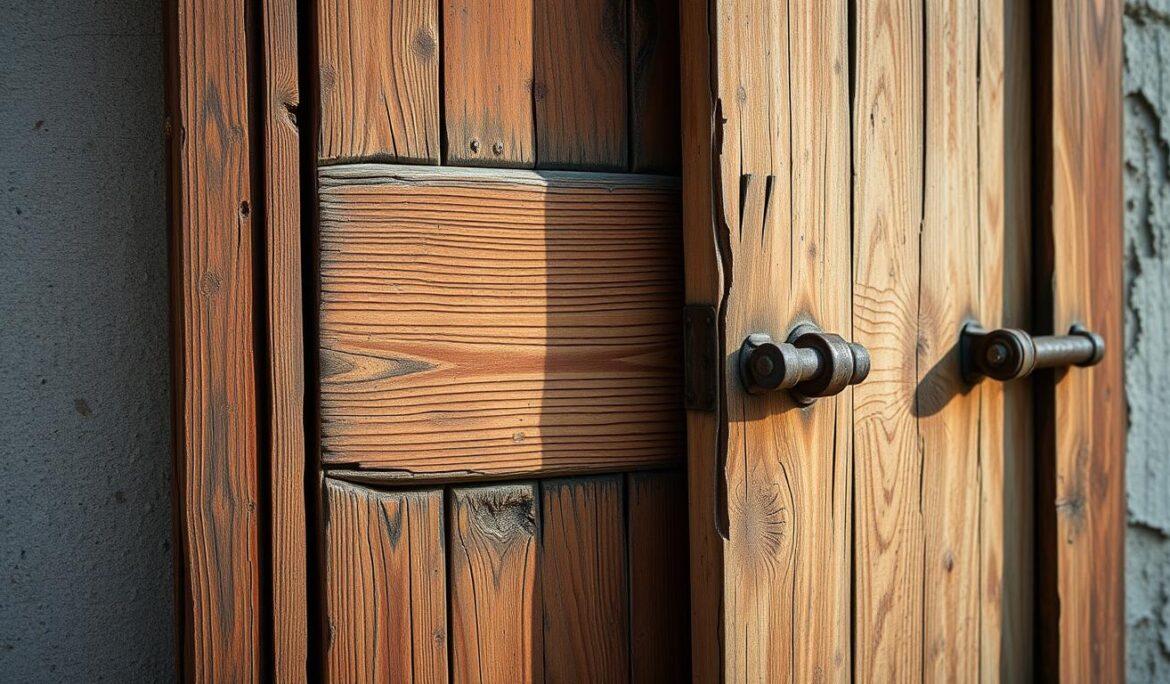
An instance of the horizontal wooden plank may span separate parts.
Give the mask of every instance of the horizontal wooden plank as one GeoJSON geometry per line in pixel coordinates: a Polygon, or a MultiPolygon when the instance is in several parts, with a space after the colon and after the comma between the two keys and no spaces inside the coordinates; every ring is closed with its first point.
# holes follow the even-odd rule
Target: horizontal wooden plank
{"type": "Polygon", "coordinates": [[[322,450],[324,463],[423,475],[461,472],[498,475],[633,469],[678,462],[683,436],[678,335],[681,281],[678,187],[674,179],[646,176],[357,165],[325,167],[320,172],[321,240],[321,309],[320,313],[322,450]]]}

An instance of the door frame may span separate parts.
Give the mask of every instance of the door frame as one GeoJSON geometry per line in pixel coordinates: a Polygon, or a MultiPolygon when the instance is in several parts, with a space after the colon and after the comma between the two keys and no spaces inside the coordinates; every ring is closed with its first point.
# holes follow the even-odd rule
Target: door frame
{"type": "MultiPolygon", "coordinates": [[[[167,58],[168,205],[171,271],[174,562],[179,670],[185,679],[306,681],[320,631],[311,620],[310,585],[315,576],[307,524],[315,507],[311,418],[306,418],[306,373],[304,295],[311,291],[302,280],[302,209],[312,192],[301,192],[302,158],[312,159],[311,111],[301,112],[299,82],[313,82],[297,49],[298,28],[310,25],[313,3],[293,0],[179,0],[169,4],[167,58]]],[[[1122,355],[1121,1],[1097,0],[1090,9],[1075,0],[1047,0],[1032,26],[1044,27],[1034,43],[1038,82],[1050,87],[1037,110],[1034,161],[1039,177],[1036,228],[1049,238],[1037,244],[1047,270],[1037,281],[1039,310],[1053,314],[1047,326],[1058,331],[1072,317],[1085,319],[1108,339],[1112,352],[1070,389],[1053,382],[1038,388],[1041,415],[1080,415],[1072,430],[1042,430],[1037,468],[1037,506],[1036,634],[1038,672],[1063,680],[1119,680],[1124,672],[1124,404],[1122,355]],[[1091,257],[1058,246],[1092,239],[1091,257]]],[[[711,94],[707,3],[682,0],[683,108],[701,115],[684,117],[685,187],[687,224],[711,215],[701,167],[709,164],[711,94]]],[[[696,635],[716,616],[705,603],[693,603],[696,635]]],[[[702,497],[691,499],[691,524],[712,522],[702,497]]],[[[706,671],[698,659],[711,648],[695,644],[696,673],[706,671]]],[[[711,581],[710,573],[694,567],[691,582],[711,581]]]]}

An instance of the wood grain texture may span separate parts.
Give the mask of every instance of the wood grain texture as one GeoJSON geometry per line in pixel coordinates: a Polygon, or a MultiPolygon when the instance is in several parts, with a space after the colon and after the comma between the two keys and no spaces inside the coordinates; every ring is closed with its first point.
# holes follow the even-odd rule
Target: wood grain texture
{"type": "Polygon", "coordinates": [[[317,51],[320,91],[320,159],[325,160],[369,160],[439,164],[440,157],[439,112],[439,41],[437,0],[317,0],[317,51]]]}
{"type": "Polygon", "coordinates": [[[325,656],[326,677],[331,682],[395,681],[420,682],[444,682],[448,679],[443,497],[440,490],[404,491],[378,491],[326,478],[325,483],[326,524],[325,529],[324,592],[328,639],[325,656]]]}
{"type": "Polygon", "coordinates": [[[513,683],[544,681],[543,620],[542,590],[538,569],[539,514],[536,485],[526,483],[452,489],[450,496],[450,575],[452,658],[452,677],[457,682],[490,682],[513,683]]]}
{"type": "Polygon", "coordinates": [[[687,504],[685,480],[679,472],[652,472],[626,475],[628,558],[630,594],[630,676],[632,682],[663,683],[690,681],[689,585],[687,570],[687,504]]]}
{"type": "Polygon", "coordinates": [[[679,173],[682,145],[679,118],[680,78],[679,67],[679,0],[628,0],[630,7],[630,132],[630,164],[633,172],[679,173]]]}
{"type": "Polygon", "coordinates": [[[541,516],[540,575],[544,608],[543,627],[545,678],[550,681],[626,682],[630,677],[628,599],[623,484],[621,475],[567,480],[546,480],[541,483],[541,516]]]}
{"type": "Polygon", "coordinates": [[[261,614],[260,557],[257,509],[259,482],[253,293],[252,150],[250,138],[246,3],[181,0],[169,6],[169,117],[172,284],[175,543],[181,675],[189,681],[258,681],[262,678],[261,635],[267,618],[261,614]]]}
{"type": "Polygon", "coordinates": [[[455,165],[479,165],[501,167],[532,167],[535,161],[534,64],[534,0],[443,0],[444,122],[447,137],[446,162],[455,165]]]}
{"type": "Polygon", "coordinates": [[[547,473],[644,468],[678,461],[682,447],[679,350],[678,195],[673,181],[652,177],[413,168],[362,165],[328,167],[321,170],[321,395],[323,459],[327,464],[389,469],[416,476],[547,473]]]}
{"type": "Polygon", "coordinates": [[[1122,308],[1121,105],[1121,2],[1104,0],[1091,3],[1055,0],[1046,4],[1040,25],[1051,32],[1041,43],[1041,70],[1047,78],[1037,84],[1044,98],[1036,128],[1047,133],[1038,146],[1044,212],[1038,225],[1042,267],[1037,282],[1051,311],[1038,311],[1048,332],[1063,334],[1077,322],[1104,336],[1107,352],[1102,363],[1090,369],[1074,368],[1039,381],[1044,411],[1038,418],[1040,457],[1038,462],[1037,543],[1041,550],[1038,636],[1043,635],[1037,665],[1040,678],[1065,682],[1122,681],[1124,674],[1124,425],[1122,308]]]}
{"type": "Polygon", "coordinates": [[[262,4],[265,70],[263,118],[264,142],[264,216],[267,308],[267,366],[268,401],[271,574],[274,679],[281,682],[306,681],[308,656],[306,504],[305,486],[306,450],[304,436],[304,368],[301,285],[300,142],[296,116],[299,104],[296,2],[292,0],[265,0],[262,4]]]}
{"type": "MultiPolygon", "coordinates": [[[[980,218],[980,322],[987,329],[1004,327],[1031,328],[1031,210],[1032,181],[1029,156],[1018,151],[1030,149],[1031,83],[1029,8],[1023,3],[983,0],[980,4],[979,152],[980,218]]],[[[980,597],[980,678],[984,681],[1025,681],[1032,676],[1032,559],[1033,439],[1032,382],[1028,380],[1007,383],[985,382],[980,385],[981,407],[979,419],[981,504],[980,547],[982,570],[980,597]]]]}
{"type": "Polygon", "coordinates": [[[537,165],[542,168],[626,171],[628,159],[627,139],[628,117],[628,31],[627,0],[544,0],[535,3],[535,37],[534,92],[537,145],[537,165]]]}
{"type": "Polygon", "coordinates": [[[923,221],[925,178],[924,9],[921,2],[904,3],[887,0],[862,0],[856,3],[854,141],[854,246],[853,339],[869,348],[872,370],[868,379],[854,389],[855,540],[854,561],[854,675],[861,680],[917,681],[925,676],[926,523],[922,502],[925,453],[915,414],[917,397],[920,270],[918,230],[923,221]]]}

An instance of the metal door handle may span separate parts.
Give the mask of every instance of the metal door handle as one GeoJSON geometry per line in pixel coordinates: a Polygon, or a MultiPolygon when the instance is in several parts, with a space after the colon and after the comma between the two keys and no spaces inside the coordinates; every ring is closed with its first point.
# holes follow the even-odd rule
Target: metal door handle
{"type": "Polygon", "coordinates": [[[1066,336],[1034,336],[1020,329],[1004,328],[988,332],[977,324],[969,324],[962,330],[960,350],[963,376],[969,382],[975,382],[984,376],[1003,381],[1028,377],[1034,370],[1072,365],[1091,366],[1101,361],[1105,350],[1104,341],[1101,336],[1075,324],[1066,336]]]}
{"type": "Polygon", "coordinates": [[[869,353],[864,346],[846,341],[839,335],[823,332],[813,324],[801,324],[792,331],[786,342],[775,343],[769,335],[762,333],[753,333],[746,338],[739,351],[739,366],[741,378],[745,388],[751,394],[762,394],[776,390],[788,390],[796,402],[802,405],[810,405],[816,398],[834,395],[842,391],[846,386],[860,383],[867,377],[870,369],[869,353]]]}

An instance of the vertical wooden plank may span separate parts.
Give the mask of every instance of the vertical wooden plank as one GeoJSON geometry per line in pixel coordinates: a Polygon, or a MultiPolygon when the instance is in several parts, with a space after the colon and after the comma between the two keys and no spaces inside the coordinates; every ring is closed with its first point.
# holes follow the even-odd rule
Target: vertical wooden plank
{"type": "Polygon", "coordinates": [[[544,481],[541,485],[541,539],[540,574],[543,600],[544,652],[545,678],[552,682],[568,681],[624,682],[629,680],[628,597],[626,564],[623,483],[621,475],[589,478],[544,481]]]}
{"type": "Polygon", "coordinates": [[[1044,4],[1044,16],[1037,24],[1052,32],[1042,44],[1045,80],[1038,83],[1049,107],[1041,107],[1037,130],[1046,132],[1039,145],[1044,207],[1041,218],[1039,293],[1052,310],[1037,312],[1046,319],[1039,331],[1063,334],[1077,322],[1104,336],[1107,352],[1101,364],[1089,369],[1075,368],[1040,379],[1037,391],[1044,393],[1037,429],[1041,431],[1037,502],[1039,565],[1037,636],[1044,635],[1037,665],[1041,677],[1066,682],[1123,680],[1124,672],[1123,574],[1124,528],[1124,405],[1122,367],[1121,50],[1121,2],[1114,0],[1087,2],[1056,0],[1044,4]]]}
{"type": "Polygon", "coordinates": [[[854,673],[858,680],[916,681],[923,678],[924,649],[925,535],[922,500],[924,454],[914,410],[916,403],[920,274],[918,231],[924,212],[924,11],[920,1],[905,3],[888,0],[858,0],[855,5],[854,192],[854,338],[870,350],[872,370],[868,379],[854,389],[855,494],[854,673]]]}
{"type": "Polygon", "coordinates": [[[628,0],[631,8],[630,31],[630,81],[631,85],[630,118],[631,167],[634,172],[677,173],[680,167],[681,141],[679,118],[679,0],[628,0]]]}
{"type": "Polygon", "coordinates": [[[327,680],[340,682],[379,681],[446,682],[448,673],[443,505],[442,490],[404,491],[380,491],[326,478],[325,567],[325,608],[329,634],[325,658],[327,680]]]}
{"type": "Polygon", "coordinates": [[[317,41],[320,93],[320,156],[321,160],[355,159],[421,163],[439,163],[440,151],[439,122],[439,41],[437,0],[317,0],[317,41]]]}
{"type": "Polygon", "coordinates": [[[534,0],[445,0],[443,5],[444,113],[447,147],[445,154],[446,163],[457,165],[480,165],[500,167],[531,167],[535,161],[534,103],[534,0]]]}
{"type": "Polygon", "coordinates": [[[627,475],[629,580],[630,584],[630,634],[631,680],[635,682],[690,682],[689,585],[687,571],[686,488],[681,472],[647,472],[627,475]]]}
{"type": "Polygon", "coordinates": [[[545,168],[607,170],[626,170],[628,157],[627,142],[628,99],[627,38],[627,0],[544,0],[535,4],[535,75],[533,96],[535,104],[538,167],[545,168]]]}
{"type": "Polygon", "coordinates": [[[544,680],[541,588],[537,565],[538,549],[536,486],[531,484],[509,484],[494,486],[451,489],[450,573],[452,660],[452,675],[455,682],[540,682],[544,680]]]}
{"type": "Polygon", "coordinates": [[[183,675],[191,681],[257,681],[262,677],[261,635],[266,617],[260,613],[260,555],[256,509],[259,485],[256,393],[254,355],[252,182],[246,18],[247,3],[182,0],[171,5],[169,118],[171,174],[171,226],[173,327],[176,557],[183,675]]]}
{"type": "MultiPolygon", "coordinates": [[[[978,678],[981,561],[979,548],[980,476],[979,418],[982,384],[970,388],[962,381],[957,335],[979,309],[979,194],[978,65],[979,27],[978,0],[928,0],[925,9],[925,141],[923,215],[920,229],[915,412],[918,422],[921,480],[900,493],[910,501],[918,500],[923,518],[923,570],[902,567],[899,571],[923,581],[923,678],[935,681],[972,681],[978,678]]],[[[912,245],[916,227],[911,223],[900,227],[912,245]]]]}
{"type": "MultiPolygon", "coordinates": [[[[1029,155],[1018,153],[1031,147],[1029,119],[1031,108],[1029,9],[1024,3],[980,0],[979,76],[980,294],[979,320],[985,328],[1012,327],[1028,330],[1031,326],[1031,176],[1029,155]]],[[[1031,514],[1033,446],[1031,381],[1005,383],[983,382],[979,389],[982,399],[979,419],[981,448],[980,475],[981,488],[980,549],[982,567],[980,629],[980,679],[987,682],[1028,680],[1032,675],[1032,518],[1031,514]]]]}
{"type": "Polygon", "coordinates": [[[274,679],[283,682],[305,681],[307,674],[307,556],[305,500],[304,381],[303,332],[302,328],[299,135],[296,117],[299,104],[297,34],[297,9],[295,0],[265,0],[262,4],[265,72],[263,101],[267,323],[269,412],[271,549],[274,679]]]}

